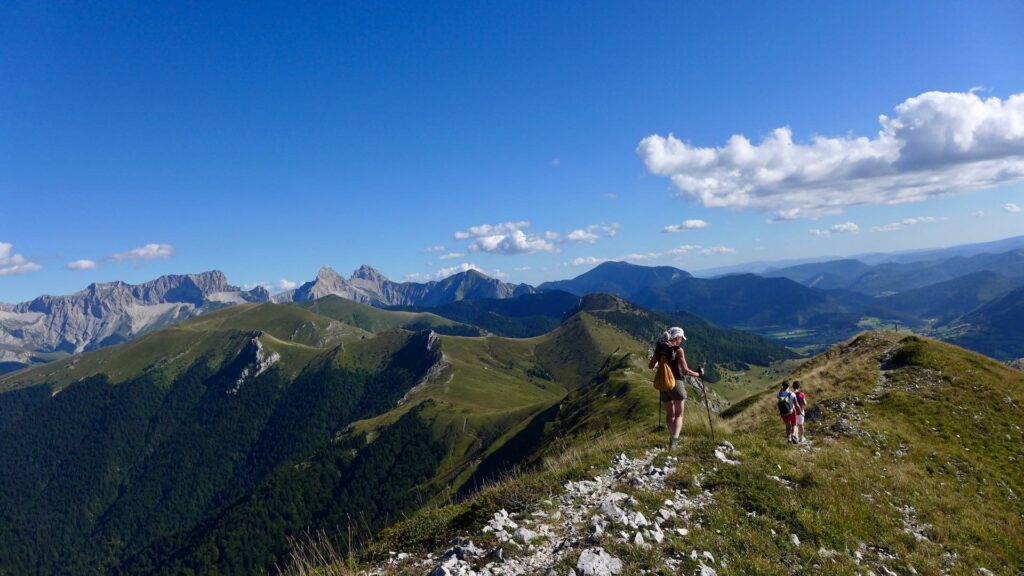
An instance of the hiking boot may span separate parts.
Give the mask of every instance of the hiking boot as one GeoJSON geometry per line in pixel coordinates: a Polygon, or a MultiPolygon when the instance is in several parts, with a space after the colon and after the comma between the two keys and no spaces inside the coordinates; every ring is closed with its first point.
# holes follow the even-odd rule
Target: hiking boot
{"type": "Polygon", "coordinates": [[[669,449],[672,450],[678,448],[679,442],[679,438],[677,437],[671,437],[669,443],[669,449]]]}

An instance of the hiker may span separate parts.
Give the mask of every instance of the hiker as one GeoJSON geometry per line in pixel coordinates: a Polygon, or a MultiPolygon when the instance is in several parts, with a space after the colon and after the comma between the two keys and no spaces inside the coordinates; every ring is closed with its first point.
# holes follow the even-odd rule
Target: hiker
{"type": "Polygon", "coordinates": [[[804,442],[804,428],[806,408],[806,395],[801,388],[801,382],[798,380],[791,384],[796,397],[796,425],[795,434],[798,442],[804,442]]]}
{"type": "Polygon", "coordinates": [[[683,329],[679,327],[672,327],[664,333],[656,344],[654,353],[649,363],[649,368],[654,368],[662,363],[666,364],[670,369],[676,385],[671,390],[660,390],[660,401],[666,405],[666,421],[670,435],[669,447],[674,448],[678,446],[679,436],[681,432],[687,394],[684,380],[685,376],[703,377],[704,373],[703,365],[696,371],[690,370],[686,362],[685,355],[681,346],[686,339],[683,329]]]}
{"type": "Polygon", "coordinates": [[[786,427],[787,442],[796,443],[794,430],[795,430],[797,420],[796,401],[796,395],[790,389],[790,381],[783,381],[779,392],[777,396],[777,404],[780,415],[786,427]]]}

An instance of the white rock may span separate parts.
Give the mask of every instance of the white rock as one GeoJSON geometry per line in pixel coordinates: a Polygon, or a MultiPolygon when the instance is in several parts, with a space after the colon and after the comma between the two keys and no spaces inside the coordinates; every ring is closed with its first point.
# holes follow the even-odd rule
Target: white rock
{"type": "Polygon", "coordinates": [[[636,532],[632,540],[632,543],[636,546],[643,546],[645,542],[643,537],[640,532],[636,532]]]}
{"type": "Polygon", "coordinates": [[[800,541],[797,535],[794,533],[795,534],[791,534],[790,540],[793,545],[794,546],[798,546],[800,545],[800,541]]]}
{"type": "Polygon", "coordinates": [[[577,561],[576,568],[583,576],[615,576],[622,572],[623,566],[622,561],[610,555],[602,548],[598,547],[584,550],[581,554],[577,561]]]}
{"type": "Polygon", "coordinates": [[[717,572],[712,568],[701,563],[700,565],[695,573],[695,576],[717,576],[717,572]]]}
{"type": "Polygon", "coordinates": [[[704,551],[702,554],[704,558],[708,559],[711,563],[715,563],[715,560],[713,554],[708,551],[704,551]]]}
{"type": "Polygon", "coordinates": [[[733,465],[737,465],[741,463],[736,460],[732,460],[725,455],[721,449],[716,449],[714,452],[715,457],[722,462],[728,464],[733,465]]]}
{"type": "Polygon", "coordinates": [[[520,542],[527,544],[532,540],[537,538],[538,534],[535,532],[526,528],[519,528],[514,532],[513,537],[520,542]]]}

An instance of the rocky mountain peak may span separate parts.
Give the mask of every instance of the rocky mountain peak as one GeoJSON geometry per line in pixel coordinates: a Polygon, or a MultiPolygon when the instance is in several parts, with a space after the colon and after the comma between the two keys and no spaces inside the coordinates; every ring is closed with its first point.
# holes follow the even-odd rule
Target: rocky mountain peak
{"type": "Polygon", "coordinates": [[[363,264],[353,273],[351,279],[354,280],[359,279],[368,280],[374,282],[380,282],[388,279],[380,271],[368,265],[363,264]]]}
{"type": "Polygon", "coordinates": [[[316,280],[332,280],[341,279],[340,275],[330,266],[324,264],[319,270],[317,274],[316,280]]]}

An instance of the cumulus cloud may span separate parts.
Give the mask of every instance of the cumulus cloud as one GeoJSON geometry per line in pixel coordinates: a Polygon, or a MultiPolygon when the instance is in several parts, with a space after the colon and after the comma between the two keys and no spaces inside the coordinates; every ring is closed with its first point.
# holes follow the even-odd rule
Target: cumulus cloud
{"type": "Polygon", "coordinates": [[[172,257],[176,249],[170,244],[151,243],[125,252],[113,254],[111,258],[118,262],[133,260],[143,260],[166,259],[172,257]]]}
{"type": "Polygon", "coordinates": [[[66,268],[70,270],[91,270],[97,268],[98,264],[95,261],[87,259],[81,259],[73,261],[66,263],[66,268]]]}
{"type": "Polygon", "coordinates": [[[1004,211],[1011,213],[1018,213],[1022,210],[1017,204],[1013,203],[1006,203],[1003,207],[1004,211]]]}
{"type": "Polygon", "coordinates": [[[898,222],[889,223],[881,226],[876,226],[871,229],[874,232],[891,232],[900,230],[907,226],[912,226],[923,223],[933,223],[948,220],[948,217],[941,217],[924,216],[920,217],[906,218],[898,222]]]}
{"type": "Polygon", "coordinates": [[[587,265],[592,265],[600,263],[607,260],[600,258],[591,256],[589,257],[578,257],[573,260],[572,263],[573,266],[587,265]]]}
{"type": "Polygon", "coordinates": [[[591,225],[584,229],[576,229],[571,231],[562,237],[557,235],[551,236],[555,233],[545,233],[546,236],[556,241],[569,242],[584,242],[593,244],[598,240],[602,238],[615,236],[620,226],[617,224],[604,225],[604,224],[591,225]]]}
{"type": "Polygon", "coordinates": [[[448,260],[461,258],[466,255],[463,253],[456,252],[452,252],[439,256],[439,260],[448,260]]]}
{"type": "Polygon", "coordinates": [[[286,279],[279,279],[276,284],[276,288],[281,291],[285,291],[294,289],[298,287],[300,283],[299,282],[286,279]]]}
{"type": "Polygon", "coordinates": [[[743,135],[735,134],[721,147],[696,147],[674,136],[649,135],[640,142],[636,151],[651,173],[670,178],[681,196],[701,202],[704,206],[772,211],[775,219],[811,218],[841,212],[844,207],[865,204],[892,204],[923,200],[935,195],[987,188],[1024,179],[1024,93],[1009,96],[1005,100],[995,97],[982,99],[975,91],[961,92],[927,92],[908,99],[895,107],[895,117],[879,116],[881,128],[875,137],[837,136],[814,136],[808,143],[795,142],[789,127],[778,128],[756,145],[743,135]]]}
{"type": "Polygon", "coordinates": [[[688,219],[679,224],[675,224],[664,227],[662,232],[667,233],[679,233],[688,230],[708,228],[712,224],[700,219],[688,219]]]}
{"type": "Polygon", "coordinates": [[[843,233],[852,234],[856,234],[860,232],[860,227],[854,222],[847,221],[843,223],[834,225],[826,229],[810,229],[809,232],[812,235],[822,237],[827,237],[834,233],[839,234],[843,233]]]}
{"type": "Polygon", "coordinates": [[[40,270],[42,266],[19,253],[13,253],[13,244],[10,243],[0,242],[0,276],[11,275],[17,275],[40,270]]]}
{"type": "Polygon", "coordinates": [[[443,245],[434,245],[423,248],[418,252],[423,253],[435,253],[444,252],[447,248],[443,245]]]}
{"type": "Polygon", "coordinates": [[[455,240],[472,240],[468,247],[468,252],[483,252],[506,255],[546,252],[559,253],[558,245],[566,243],[593,243],[602,238],[614,236],[620,227],[617,223],[609,224],[597,224],[563,233],[548,231],[536,233],[526,231],[530,226],[530,221],[511,221],[492,225],[485,224],[456,232],[454,236],[455,240]]]}

